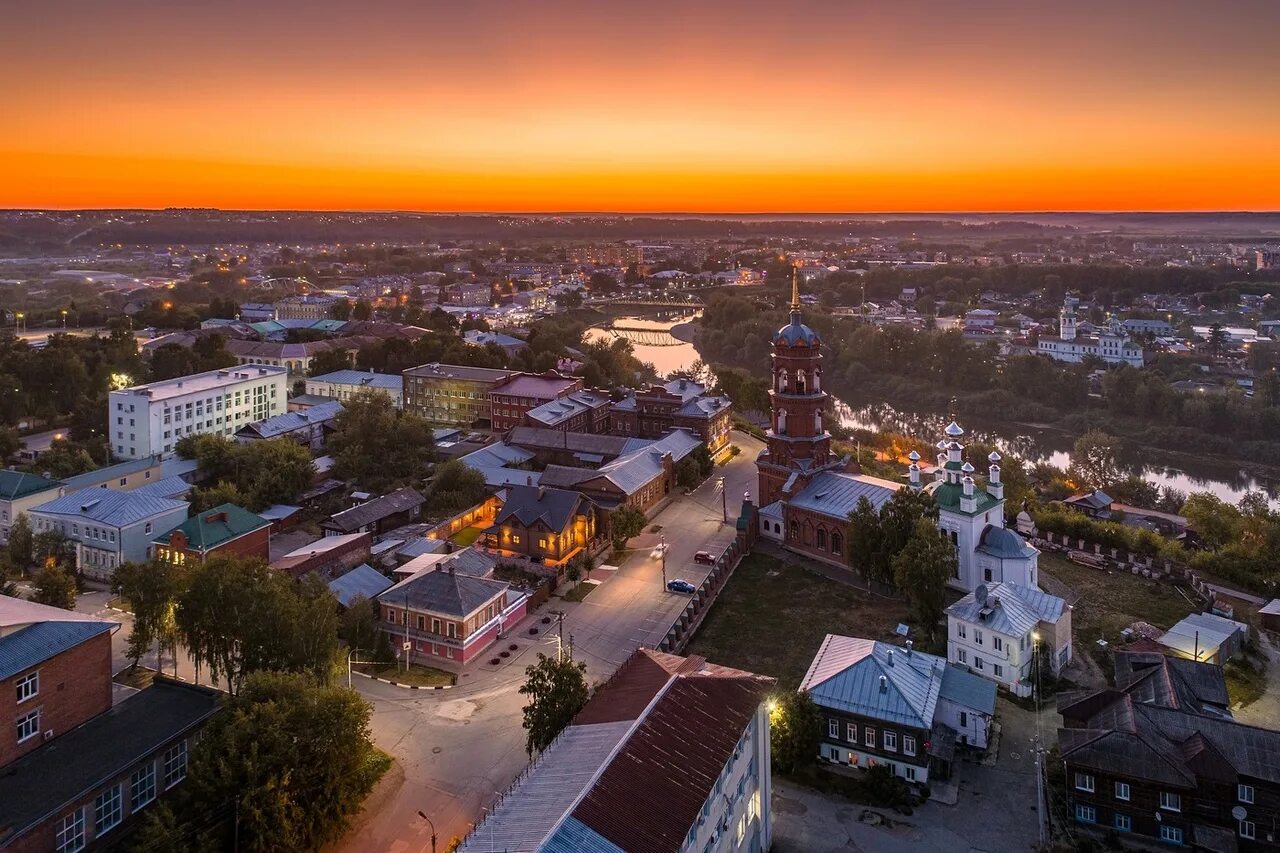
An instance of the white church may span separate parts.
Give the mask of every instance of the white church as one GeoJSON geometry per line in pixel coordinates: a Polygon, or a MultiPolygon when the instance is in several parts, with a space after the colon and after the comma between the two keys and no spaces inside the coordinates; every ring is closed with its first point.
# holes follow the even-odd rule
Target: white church
{"type": "Polygon", "coordinates": [[[1078,363],[1083,361],[1086,356],[1095,356],[1109,364],[1126,364],[1140,369],[1144,363],[1143,347],[1132,341],[1127,333],[1118,323],[1114,323],[1094,336],[1078,335],[1077,320],[1074,306],[1069,300],[1060,312],[1059,325],[1059,337],[1042,337],[1038,340],[1037,352],[1059,361],[1078,363]]]}

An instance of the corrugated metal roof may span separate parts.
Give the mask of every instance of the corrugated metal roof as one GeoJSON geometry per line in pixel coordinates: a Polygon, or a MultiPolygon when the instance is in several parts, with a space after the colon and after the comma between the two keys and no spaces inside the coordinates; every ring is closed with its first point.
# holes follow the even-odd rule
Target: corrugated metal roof
{"type": "Polygon", "coordinates": [[[391,580],[367,564],[362,564],[329,583],[329,589],[343,606],[349,606],[352,600],[358,595],[370,600],[393,585],[391,580]]]}
{"type": "Polygon", "coordinates": [[[176,510],[187,511],[188,502],[137,494],[133,492],[120,492],[106,489],[79,492],[67,495],[33,508],[30,512],[66,516],[92,520],[104,524],[120,527],[143,521],[176,510]]]}
{"type": "Polygon", "coordinates": [[[947,665],[944,669],[939,698],[988,715],[993,715],[995,711],[997,689],[995,683],[975,675],[956,666],[947,665]]]}
{"type": "Polygon", "coordinates": [[[469,576],[465,573],[455,573],[447,571],[445,562],[434,570],[416,574],[388,589],[378,597],[387,604],[462,618],[469,616],[494,598],[503,594],[510,587],[507,582],[469,576]]]}
{"type": "Polygon", "coordinates": [[[172,476],[148,483],[133,490],[135,494],[178,500],[185,498],[193,486],[180,476],[172,476]]]}
{"type": "Polygon", "coordinates": [[[0,680],[6,679],[41,663],[58,654],[68,650],[99,634],[109,632],[118,625],[113,622],[95,621],[59,621],[37,622],[0,638],[0,680]]]}
{"type": "Polygon", "coordinates": [[[932,727],[945,664],[942,658],[916,651],[907,654],[907,650],[877,641],[829,634],[825,638],[799,689],[808,690],[816,703],[822,706],[928,730],[932,727]]]}
{"type": "Polygon", "coordinates": [[[283,413],[242,427],[236,434],[247,433],[255,434],[263,438],[272,438],[317,424],[323,424],[336,418],[343,410],[342,403],[334,399],[302,409],[283,413]]]}
{"type": "Polygon", "coordinates": [[[904,485],[873,477],[836,472],[825,472],[818,475],[797,495],[788,502],[790,506],[820,513],[844,521],[857,506],[861,498],[866,498],[877,511],[904,485]]]}
{"type": "Polygon", "coordinates": [[[507,491],[507,498],[494,523],[500,525],[514,518],[526,529],[541,520],[551,531],[561,532],[572,522],[579,504],[589,501],[581,493],[569,490],[513,485],[507,491]]]}
{"type": "Polygon", "coordinates": [[[23,497],[59,487],[59,482],[38,475],[3,469],[0,472],[0,500],[12,501],[23,497]]]}
{"type": "Polygon", "coordinates": [[[1065,610],[1065,602],[1060,598],[1040,590],[1006,582],[985,584],[986,600],[984,604],[979,603],[976,590],[948,607],[946,611],[948,616],[971,624],[984,625],[995,632],[1017,637],[1026,636],[1042,621],[1055,625],[1065,610]],[[984,619],[981,614],[984,610],[989,611],[984,619]]]}
{"type": "Polygon", "coordinates": [[[403,386],[403,377],[399,374],[384,374],[348,369],[335,371],[322,375],[310,377],[305,381],[309,383],[313,382],[366,387],[399,392],[403,386]]]}
{"type": "Polygon", "coordinates": [[[136,460],[130,460],[62,479],[63,483],[67,488],[69,492],[91,487],[149,469],[161,464],[159,457],[146,457],[136,460]]]}
{"type": "Polygon", "coordinates": [[[209,550],[238,537],[267,526],[272,522],[232,503],[224,503],[189,518],[176,528],[153,540],[158,543],[169,544],[174,532],[181,531],[186,537],[190,547],[199,550],[209,550]]]}

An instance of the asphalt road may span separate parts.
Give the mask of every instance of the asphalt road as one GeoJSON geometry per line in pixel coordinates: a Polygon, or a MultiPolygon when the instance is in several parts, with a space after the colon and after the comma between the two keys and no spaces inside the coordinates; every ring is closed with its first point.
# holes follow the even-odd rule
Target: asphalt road
{"type": "MultiPolygon", "coordinates": [[[[590,680],[603,680],[640,645],[657,645],[688,602],[688,597],[664,590],[661,562],[650,555],[660,536],[647,531],[632,541],[630,554],[616,570],[592,573],[604,582],[581,603],[549,602],[537,615],[511,632],[521,647],[511,660],[496,668],[484,665],[464,676],[453,690],[412,691],[362,679],[354,685],[373,705],[372,726],[375,743],[394,757],[404,771],[404,783],[381,803],[376,813],[363,816],[341,846],[346,850],[429,851],[431,830],[417,814],[420,809],[434,821],[442,850],[452,836],[464,834],[528,763],[521,724],[523,670],[539,651],[554,654],[555,646],[538,620],[553,609],[563,609],[565,642],[573,636],[575,657],[587,663],[590,680]],[[528,638],[527,625],[539,626],[538,638],[528,638]]],[[[743,451],[726,465],[718,467],[706,483],[690,495],[677,497],[649,522],[659,525],[669,547],[666,564],[668,579],[679,577],[700,585],[711,567],[693,563],[694,552],[733,540],[733,523],[745,490],[756,491],[755,458],[762,444],[737,432],[732,439],[743,451]],[[727,500],[722,498],[718,477],[725,476],[727,500]],[[723,505],[727,504],[730,524],[723,524],[723,505]]]]}

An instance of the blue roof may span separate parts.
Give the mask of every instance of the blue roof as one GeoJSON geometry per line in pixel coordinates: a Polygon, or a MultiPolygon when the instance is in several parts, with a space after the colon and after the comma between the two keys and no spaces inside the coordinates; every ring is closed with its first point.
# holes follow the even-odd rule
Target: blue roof
{"type": "Polygon", "coordinates": [[[104,489],[78,492],[63,496],[33,508],[32,513],[53,514],[76,517],[118,527],[126,526],[177,510],[185,513],[189,506],[187,502],[151,496],[134,492],[122,492],[104,489]]]}
{"type": "Polygon", "coordinates": [[[175,499],[183,499],[193,487],[193,486],[180,476],[170,476],[162,479],[153,481],[134,489],[132,493],[148,496],[175,499]]]}
{"type": "Polygon", "coordinates": [[[344,410],[341,402],[330,399],[323,403],[299,410],[282,413],[242,427],[237,431],[237,435],[251,431],[264,438],[272,438],[318,423],[322,424],[335,418],[344,410]]]}
{"type": "Polygon", "coordinates": [[[1039,552],[1033,547],[1028,545],[1022,537],[1016,532],[1007,528],[988,525],[981,535],[979,550],[999,559],[1029,559],[1035,557],[1039,552]]]}
{"type": "Polygon", "coordinates": [[[0,681],[9,678],[79,644],[99,634],[111,631],[117,623],[96,620],[92,621],[54,621],[34,623],[0,639],[0,681]]]}
{"type": "Polygon", "coordinates": [[[797,495],[789,501],[789,506],[814,511],[833,518],[846,519],[857,506],[861,498],[865,497],[877,511],[890,500],[895,492],[902,488],[903,484],[864,475],[856,475],[839,472],[825,472],[818,475],[797,495]]]}
{"type": "Polygon", "coordinates": [[[391,586],[393,582],[380,572],[363,563],[329,583],[329,589],[335,596],[341,605],[348,606],[358,595],[371,600],[391,586]]]}
{"type": "Polygon", "coordinates": [[[997,689],[995,683],[982,678],[954,665],[947,665],[944,670],[939,698],[988,715],[993,715],[995,711],[997,689]]]}
{"type": "MultiPolygon", "coordinates": [[[[539,848],[542,853],[625,853],[622,849],[570,814],[549,838],[539,848]]],[[[478,841],[482,843],[484,839],[478,836],[478,841]]]]}
{"type": "Polygon", "coordinates": [[[790,322],[775,333],[772,339],[774,343],[784,343],[789,346],[803,345],[808,346],[817,346],[820,342],[818,335],[809,327],[801,322],[800,311],[792,310],[790,322]]]}
{"type": "Polygon", "coordinates": [[[398,374],[383,374],[351,369],[335,371],[318,376],[310,377],[307,382],[325,382],[334,384],[363,386],[401,392],[403,385],[402,377],[398,374]]]}
{"type": "Polygon", "coordinates": [[[940,657],[916,651],[912,652],[877,641],[829,634],[825,638],[799,689],[809,691],[816,704],[824,707],[927,730],[932,729],[945,663],[940,657]]]}

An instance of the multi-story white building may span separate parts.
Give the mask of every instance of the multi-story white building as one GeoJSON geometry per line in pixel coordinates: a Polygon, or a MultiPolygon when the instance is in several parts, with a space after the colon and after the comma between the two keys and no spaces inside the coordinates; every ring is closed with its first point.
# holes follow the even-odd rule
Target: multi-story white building
{"type": "Polygon", "coordinates": [[[1019,696],[1030,695],[1036,678],[1035,657],[1038,651],[1044,650],[1050,671],[1057,676],[1072,658],[1071,610],[1062,599],[1037,589],[1011,583],[995,583],[982,586],[948,608],[948,661],[994,682],[1019,696]]]}
{"type": "Polygon", "coordinates": [[[383,392],[390,397],[395,408],[400,410],[403,405],[403,380],[400,374],[385,374],[350,369],[336,371],[306,379],[305,394],[328,397],[345,402],[362,390],[371,389],[383,392]]]}
{"type": "Polygon", "coordinates": [[[57,531],[76,544],[76,569],[97,580],[110,580],[116,567],[125,562],[143,562],[149,559],[152,539],[173,529],[186,521],[189,504],[183,501],[107,489],[89,489],[59,497],[31,509],[29,513],[34,533],[57,531]]]}
{"type": "Polygon", "coordinates": [[[1082,362],[1088,356],[1094,356],[1109,364],[1126,364],[1138,368],[1144,365],[1143,347],[1131,340],[1128,333],[1116,323],[1094,336],[1078,335],[1077,318],[1074,307],[1069,300],[1060,313],[1060,337],[1041,337],[1037,344],[1037,351],[1056,360],[1075,363],[1082,362]]]}
{"type": "Polygon", "coordinates": [[[697,657],[685,658],[640,648],[594,695],[584,708],[463,841],[459,853],[558,851],[679,851],[683,853],[760,853],[770,848],[772,831],[768,697],[774,679],[710,664],[697,657]]]}
{"type": "Polygon", "coordinates": [[[111,450],[117,458],[132,459],[171,454],[179,438],[195,434],[217,434],[231,437],[240,427],[286,412],[288,369],[264,365],[247,365],[241,367],[210,371],[110,392],[108,407],[108,422],[111,450]]]}

